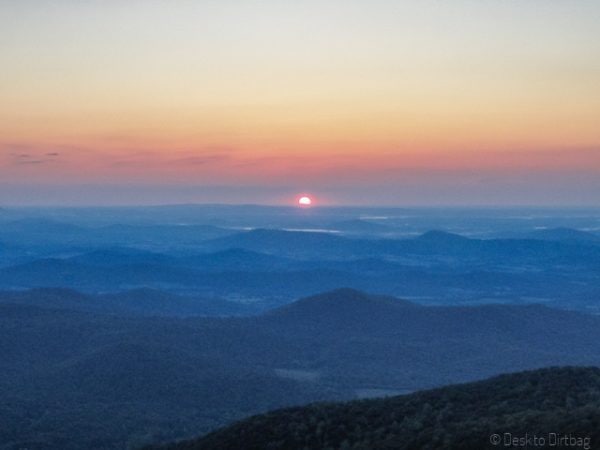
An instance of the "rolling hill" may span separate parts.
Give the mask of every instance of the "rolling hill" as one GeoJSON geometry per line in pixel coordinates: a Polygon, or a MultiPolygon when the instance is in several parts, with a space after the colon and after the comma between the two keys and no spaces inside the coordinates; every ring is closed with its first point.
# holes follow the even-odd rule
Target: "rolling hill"
{"type": "MultiPolygon", "coordinates": [[[[90,293],[110,292],[146,288],[203,297],[252,300],[261,299],[263,308],[290,302],[296,298],[344,286],[367,291],[404,297],[430,304],[482,303],[499,302],[509,303],[536,302],[567,308],[597,311],[597,268],[600,264],[600,246],[577,240],[509,239],[473,239],[441,231],[431,231],[412,239],[352,239],[327,233],[299,232],[268,229],[258,229],[249,232],[237,233],[210,240],[189,230],[181,235],[183,240],[173,247],[156,242],[147,248],[143,236],[148,230],[139,232],[139,246],[99,245],[93,240],[85,240],[85,245],[38,249],[31,254],[26,248],[15,249],[5,246],[0,265],[0,289],[64,287],[90,293]]],[[[169,233],[162,240],[170,242],[169,233]]],[[[128,227],[130,233],[136,227],[128,227]]]]}
{"type": "Polygon", "coordinates": [[[389,297],[370,295],[347,288],[306,298],[258,317],[236,318],[188,318],[125,316],[68,310],[68,304],[89,301],[72,292],[55,292],[55,303],[63,302],[62,309],[11,303],[0,303],[0,386],[4,392],[0,414],[4,419],[0,434],[1,450],[17,448],[74,450],[84,448],[123,449],[193,437],[248,416],[276,408],[326,400],[331,401],[404,393],[448,384],[477,380],[502,373],[559,365],[600,366],[600,317],[536,306],[425,307],[389,297]]]}
{"type": "Polygon", "coordinates": [[[67,288],[37,288],[23,291],[0,291],[0,303],[7,304],[26,305],[44,308],[129,316],[153,316],[176,317],[203,316],[229,316],[248,315],[258,312],[254,307],[237,302],[232,302],[216,298],[206,298],[194,296],[184,296],[153,289],[138,289],[108,294],[84,294],[67,288]]]}
{"type": "Polygon", "coordinates": [[[591,232],[579,230],[571,228],[560,227],[558,228],[550,228],[537,230],[529,234],[529,237],[533,239],[561,241],[565,241],[600,244],[600,236],[591,232]]]}
{"type": "Polygon", "coordinates": [[[319,404],[276,411],[250,418],[196,440],[156,448],[167,450],[244,450],[363,449],[488,449],[511,446],[511,439],[545,439],[546,446],[556,448],[597,448],[600,441],[600,369],[564,367],[539,370],[499,376],[483,381],[420,392],[409,395],[382,399],[333,404],[319,404]]]}

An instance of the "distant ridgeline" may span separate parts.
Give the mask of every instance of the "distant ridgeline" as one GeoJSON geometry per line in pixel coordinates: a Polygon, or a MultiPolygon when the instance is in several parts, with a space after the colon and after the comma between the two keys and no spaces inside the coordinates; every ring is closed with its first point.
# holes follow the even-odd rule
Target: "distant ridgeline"
{"type": "Polygon", "coordinates": [[[179,450],[243,450],[392,449],[441,449],[537,448],[530,443],[536,442],[540,448],[600,449],[600,368],[566,368],[545,369],[495,377],[484,381],[419,392],[410,395],[340,403],[326,403],[286,409],[252,417],[207,435],[200,439],[146,449],[179,450]]]}
{"type": "Polygon", "coordinates": [[[320,223],[285,229],[260,228],[242,232],[237,228],[221,228],[209,225],[151,225],[141,226],[117,224],[89,227],[44,220],[22,220],[0,224],[0,290],[17,290],[31,288],[68,288],[88,294],[118,293],[149,288],[178,295],[172,305],[182,304],[180,311],[173,307],[167,308],[175,315],[213,315],[252,314],[293,301],[297,298],[343,287],[388,294],[427,304],[538,303],[557,307],[599,313],[600,308],[597,302],[600,259],[600,235],[578,229],[554,228],[524,232],[498,232],[487,240],[440,231],[429,231],[409,237],[381,231],[382,225],[363,221],[320,223]],[[230,300],[244,303],[243,309],[223,303],[223,311],[210,307],[198,308],[186,301],[189,297],[230,300]],[[314,231],[320,226],[341,228],[339,233],[314,231]],[[346,231],[358,229],[365,231],[357,234],[346,231]]]}

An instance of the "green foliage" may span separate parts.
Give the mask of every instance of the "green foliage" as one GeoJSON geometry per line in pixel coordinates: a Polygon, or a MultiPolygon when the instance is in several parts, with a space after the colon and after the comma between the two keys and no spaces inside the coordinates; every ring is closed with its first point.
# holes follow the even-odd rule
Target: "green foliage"
{"type": "Polygon", "coordinates": [[[362,449],[476,449],[495,448],[488,442],[491,434],[508,432],[516,436],[531,435],[546,436],[551,432],[591,438],[592,448],[599,448],[600,442],[600,368],[566,368],[545,369],[501,376],[485,381],[447,387],[399,397],[331,404],[316,404],[305,407],[287,409],[253,417],[194,441],[182,442],[160,448],[164,450],[245,450],[362,449]]]}

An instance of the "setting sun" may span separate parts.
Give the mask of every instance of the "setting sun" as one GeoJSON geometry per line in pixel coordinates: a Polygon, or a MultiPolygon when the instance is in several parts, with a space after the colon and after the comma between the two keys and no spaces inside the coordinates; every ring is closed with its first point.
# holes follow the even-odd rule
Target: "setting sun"
{"type": "Polygon", "coordinates": [[[303,196],[298,199],[298,204],[305,207],[307,206],[311,206],[313,202],[311,198],[307,196],[303,196]]]}

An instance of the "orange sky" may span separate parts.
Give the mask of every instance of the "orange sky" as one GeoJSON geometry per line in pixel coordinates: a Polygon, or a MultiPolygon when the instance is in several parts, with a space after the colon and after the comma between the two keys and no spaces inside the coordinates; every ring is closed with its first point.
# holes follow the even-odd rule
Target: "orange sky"
{"type": "MultiPolygon", "coordinates": [[[[420,2],[358,1],[294,2],[244,1],[229,5],[218,2],[82,2],[63,1],[3,2],[0,6],[0,186],[111,184],[265,187],[266,194],[257,195],[255,202],[279,202],[278,185],[282,191],[318,188],[331,191],[330,203],[353,202],[353,196],[333,194],[348,186],[368,186],[371,197],[356,197],[356,201],[378,202],[377,188],[402,190],[403,182],[418,180],[428,190],[462,184],[466,175],[494,179],[498,190],[518,182],[526,194],[549,177],[562,177],[563,202],[584,189],[600,189],[600,160],[600,5],[591,1],[420,2]]],[[[510,203],[516,191],[507,188],[505,197],[490,197],[490,202],[510,203]]],[[[418,195],[402,200],[419,203],[418,195]]]]}

